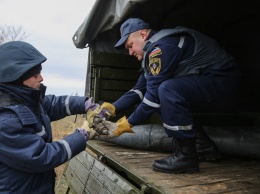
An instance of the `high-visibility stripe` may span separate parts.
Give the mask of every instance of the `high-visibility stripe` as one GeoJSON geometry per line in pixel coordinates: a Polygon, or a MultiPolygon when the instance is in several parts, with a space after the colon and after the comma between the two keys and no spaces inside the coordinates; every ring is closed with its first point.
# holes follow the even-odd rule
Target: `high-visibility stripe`
{"type": "Polygon", "coordinates": [[[69,106],[70,96],[67,96],[66,100],[65,101],[65,105],[67,114],[70,115],[71,115],[70,109],[69,106]]]}
{"type": "Polygon", "coordinates": [[[68,156],[68,160],[70,160],[72,156],[72,152],[68,143],[69,142],[67,142],[64,140],[59,140],[57,141],[64,145],[65,148],[67,152],[68,156]]]}
{"type": "Polygon", "coordinates": [[[45,135],[46,133],[45,128],[42,124],[42,128],[41,132],[36,133],[37,135],[41,137],[45,135]]]}
{"type": "Polygon", "coordinates": [[[160,108],[160,104],[155,103],[150,101],[145,98],[144,97],[143,102],[149,106],[156,108],[160,108]]]}
{"type": "Polygon", "coordinates": [[[143,95],[141,91],[140,90],[136,90],[132,89],[129,91],[132,91],[139,95],[140,99],[143,100],[143,95]]]}
{"type": "Polygon", "coordinates": [[[192,125],[182,126],[171,126],[164,123],[163,122],[163,126],[167,129],[175,131],[184,130],[192,130],[192,125]]]}
{"type": "Polygon", "coordinates": [[[178,46],[179,48],[183,48],[182,47],[184,43],[185,37],[183,36],[181,36],[180,39],[178,46]]]}

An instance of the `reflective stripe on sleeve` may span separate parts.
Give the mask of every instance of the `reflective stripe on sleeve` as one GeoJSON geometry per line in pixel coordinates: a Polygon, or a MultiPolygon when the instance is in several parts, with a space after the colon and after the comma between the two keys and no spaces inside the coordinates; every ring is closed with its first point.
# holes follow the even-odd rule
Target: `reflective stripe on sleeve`
{"type": "Polygon", "coordinates": [[[156,108],[160,108],[160,104],[155,103],[150,101],[145,98],[144,97],[143,102],[149,106],[156,108]]]}
{"type": "Polygon", "coordinates": [[[143,100],[143,95],[141,91],[140,90],[136,90],[132,89],[129,91],[132,91],[139,95],[140,99],[143,100]]]}
{"type": "Polygon", "coordinates": [[[70,115],[71,115],[71,113],[69,107],[70,96],[67,96],[66,100],[65,101],[65,105],[67,114],[70,115]]]}
{"type": "Polygon", "coordinates": [[[68,160],[70,160],[72,155],[72,154],[69,144],[64,140],[59,140],[57,141],[64,145],[65,148],[67,152],[68,156],[68,160]]]}
{"type": "Polygon", "coordinates": [[[45,128],[42,124],[42,130],[40,132],[36,133],[37,135],[41,137],[45,135],[46,133],[45,128]]]}
{"type": "Polygon", "coordinates": [[[180,48],[182,48],[183,44],[184,44],[185,36],[181,36],[180,39],[178,46],[180,48]]]}
{"type": "Polygon", "coordinates": [[[170,126],[164,123],[163,122],[163,126],[167,129],[175,131],[184,130],[192,130],[192,125],[182,126],[170,126]]]}

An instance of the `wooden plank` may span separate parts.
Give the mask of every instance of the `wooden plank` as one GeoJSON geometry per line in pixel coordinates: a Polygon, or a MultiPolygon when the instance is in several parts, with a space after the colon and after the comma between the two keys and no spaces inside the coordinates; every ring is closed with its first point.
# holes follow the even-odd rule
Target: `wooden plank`
{"type": "Polygon", "coordinates": [[[127,91],[132,88],[133,88],[136,83],[135,81],[128,81],[114,80],[110,80],[100,79],[100,90],[112,90],[119,91],[117,90],[122,91],[127,91]]]}
{"type": "Polygon", "coordinates": [[[91,155],[86,152],[81,152],[81,153],[74,157],[74,159],[76,158],[84,167],[85,168],[89,171],[90,171],[94,164],[95,160],[92,156],[91,158],[91,155]]]}
{"type": "Polygon", "coordinates": [[[89,51],[89,56],[90,56],[89,60],[89,64],[92,65],[98,66],[115,67],[134,68],[132,69],[140,68],[141,66],[141,62],[136,59],[135,57],[124,54],[120,54],[108,53],[93,51],[89,51]]]}
{"type": "Polygon", "coordinates": [[[117,91],[99,90],[100,91],[95,90],[91,90],[90,93],[94,95],[90,95],[93,96],[95,95],[93,94],[99,92],[99,99],[97,99],[97,103],[100,100],[108,102],[113,102],[120,98],[125,92],[128,92],[126,91],[117,91]]]}
{"type": "MultiPolygon", "coordinates": [[[[118,96],[121,97],[121,95],[122,95],[126,92],[132,88],[132,84],[130,87],[124,90],[120,90],[119,88],[113,88],[113,90],[100,90],[99,87],[98,88],[99,90],[98,90],[101,94],[101,92],[106,93],[106,91],[108,95],[112,95],[110,94],[114,92],[117,94],[113,96],[118,97],[118,96]]],[[[95,88],[94,79],[91,81],[91,91],[93,92],[97,92],[97,88],[95,88]]]]}
{"type": "Polygon", "coordinates": [[[136,193],[140,193],[132,186],[114,172],[103,164],[97,160],[96,160],[91,173],[92,173],[95,178],[106,188],[112,193],[119,193],[117,194],[129,193],[133,194],[136,193]]]}
{"type": "Polygon", "coordinates": [[[88,178],[90,171],[83,165],[82,164],[77,158],[72,159],[69,165],[70,169],[76,174],[78,178],[82,183],[84,185],[85,185],[88,179],[88,178]]]}
{"type": "Polygon", "coordinates": [[[87,183],[85,188],[85,192],[88,193],[92,194],[96,193],[99,194],[97,193],[108,194],[114,194],[110,192],[109,193],[108,189],[103,186],[102,183],[101,183],[91,174],[90,173],[89,179],[87,183]]]}
{"type": "Polygon", "coordinates": [[[94,162],[94,158],[90,157],[85,152],[81,152],[80,154],[71,159],[69,163],[68,168],[66,171],[65,175],[68,185],[72,191],[72,193],[83,193],[84,189],[85,186],[88,180],[90,175],[90,171],[92,167],[94,162]]]}
{"type": "MultiPolygon", "coordinates": [[[[144,179],[148,177],[141,177],[143,170],[139,168],[136,167],[138,166],[142,167],[141,166],[143,162],[146,162],[157,157],[158,157],[158,154],[162,156],[163,154],[166,158],[167,154],[165,153],[160,153],[154,152],[153,151],[154,155],[150,155],[149,159],[146,154],[148,152],[140,153],[136,154],[139,156],[141,155],[145,155],[144,160],[139,160],[139,162],[134,164],[133,164],[128,160],[126,160],[122,159],[119,163],[119,157],[114,155],[118,154],[116,155],[131,155],[132,152],[135,153],[139,151],[137,150],[132,150],[130,149],[131,152],[128,152],[129,149],[122,147],[118,147],[117,145],[113,144],[107,144],[105,143],[107,142],[96,141],[91,141],[87,144],[92,146],[92,142],[96,147],[96,143],[98,142],[99,146],[98,147],[101,153],[103,151],[107,152],[104,155],[108,154],[110,159],[110,153],[113,161],[117,157],[117,164],[113,163],[117,166],[113,166],[119,171],[120,171],[124,172],[125,176],[123,177],[130,179],[136,183],[141,189],[142,185],[147,185],[147,181],[144,179]],[[104,145],[108,146],[109,147],[104,147],[104,145]],[[110,150],[108,152],[107,148],[108,149],[110,150]],[[104,150],[101,148],[105,148],[104,150]],[[135,175],[139,175],[140,176],[137,176],[135,175]]],[[[154,190],[155,193],[162,193],[155,187],[151,187],[151,190],[154,190]]],[[[149,178],[149,176],[154,172],[150,171],[148,176],[149,178]]],[[[132,155],[135,156],[135,154],[132,155]]]]}
{"type": "Polygon", "coordinates": [[[105,90],[107,91],[102,90],[99,92],[100,98],[101,99],[107,102],[113,102],[120,98],[125,92],[128,92],[126,91],[111,91],[105,90]]]}
{"type": "Polygon", "coordinates": [[[68,185],[73,193],[89,193],[93,194],[97,193],[108,194],[115,194],[113,193],[122,194],[137,194],[141,193],[137,188],[129,183],[113,171],[99,161],[88,153],[84,151],[79,154],[72,159],[69,163],[67,170],[65,174],[68,185]]]}
{"type": "Polygon", "coordinates": [[[259,181],[260,167],[260,161],[242,158],[232,158],[228,157],[215,163],[203,162],[200,163],[200,173],[194,174],[167,174],[153,171],[151,165],[154,160],[166,157],[168,153],[161,153],[143,150],[139,150],[127,148],[117,145],[105,142],[95,141],[91,141],[87,144],[96,150],[99,154],[104,154],[107,159],[109,165],[113,165],[117,169],[124,172],[129,179],[136,181],[138,185],[142,181],[151,185],[152,189],[161,191],[161,192],[169,194],[174,193],[212,193],[237,192],[244,192],[251,191],[255,193],[259,192],[260,180],[259,181]]]}
{"type": "MultiPolygon", "coordinates": [[[[242,169],[242,173],[240,170],[233,171],[229,171],[227,167],[222,167],[226,171],[221,173],[215,173],[210,170],[202,171],[198,174],[190,175],[184,175],[178,179],[179,183],[175,185],[171,183],[163,181],[164,188],[167,188],[167,190],[176,189],[180,192],[184,192],[191,191],[195,188],[199,189],[200,193],[219,193],[229,191],[241,190],[242,191],[249,187],[253,188],[252,185],[259,185],[259,181],[257,178],[257,174],[259,174],[259,170],[255,171],[254,176],[246,170],[242,169]]],[[[161,183],[156,183],[159,184],[161,183]]]]}
{"type": "Polygon", "coordinates": [[[80,194],[83,193],[84,189],[84,186],[80,180],[70,167],[68,167],[65,173],[65,175],[66,181],[70,189],[70,193],[76,194],[80,194]]]}
{"type": "Polygon", "coordinates": [[[120,68],[102,67],[98,67],[92,66],[91,69],[91,76],[94,77],[100,77],[104,79],[124,80],[130,80],[135,81],[138,79],[139,75],[139,69],[134,69],[120,68]]]}

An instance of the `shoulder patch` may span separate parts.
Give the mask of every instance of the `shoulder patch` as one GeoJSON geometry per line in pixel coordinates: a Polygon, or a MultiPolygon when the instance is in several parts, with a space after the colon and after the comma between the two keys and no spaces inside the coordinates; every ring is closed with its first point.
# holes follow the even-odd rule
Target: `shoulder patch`
{"type": "Polygon", "coordinates": [[[149,67],[151,72],[155,77],[158,73],[159,75],[159,73],[161,69],[161,59],[159,58],[152,58],[150,59],[149,60],[149,67]]]}
{"type": "Polygon", "coordinates": [[[149,55],[149,59],[162,54],[162,52],[160,48],[159,47],[155,47],[151,52],[149,55]]]}

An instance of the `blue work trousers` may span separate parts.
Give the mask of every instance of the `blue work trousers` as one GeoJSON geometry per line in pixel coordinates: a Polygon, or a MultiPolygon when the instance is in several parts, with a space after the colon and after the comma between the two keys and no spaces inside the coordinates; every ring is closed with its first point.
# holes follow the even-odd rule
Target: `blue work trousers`
{"type": "Polygon", "coordinates": [[[238,80],[236,78],[220,77],[198,76],[188,76],[186,77],[182,77],[170,79],[165,81],[160,85],[158,90],[159,94],[161,108],[160,109],[159,114],[163,122],[164,127],[166,132],[169,137],[180,138],[195,138],[195,132],[193,128],[193,118],[192,113],[197,112],[218,112],[229,111],[235,108],[237,100],[239,84],[238,80]]]}

